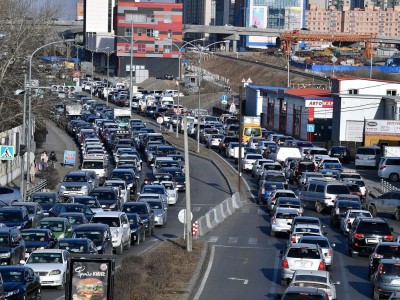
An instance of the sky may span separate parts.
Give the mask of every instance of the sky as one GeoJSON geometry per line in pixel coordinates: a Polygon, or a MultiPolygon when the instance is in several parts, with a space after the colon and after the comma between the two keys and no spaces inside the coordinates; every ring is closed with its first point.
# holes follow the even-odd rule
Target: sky
{"type": "MultiPolygon", "coordinates": [[[[76,18],[76,4],[78,0],[53,0],[49,3],[52,3],[56,5],[61,4],[62,9],[58,18],[60,20],[75,20],[76,18]]],[[[48,0],[33,0],[34,4],[38,7],[44,7],[42,6],[49,2],[48,0]]]]}

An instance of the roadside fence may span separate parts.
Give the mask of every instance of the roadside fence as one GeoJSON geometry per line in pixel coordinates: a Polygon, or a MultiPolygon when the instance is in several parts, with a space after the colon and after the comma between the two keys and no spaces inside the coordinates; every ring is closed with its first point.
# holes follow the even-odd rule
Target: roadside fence
{"type": "Polygon", "coordinates": [[[26,198],[25,201],[27,201],[33,193],[43,191],[46,189],[47,184],[47,180],[45,179],[40,179],[38,182],[28,189],[27,189],[25,197],[26,198]]]}
{"type": "Polygon", "coordinates": [[[393,185],[389,183],[389,182],[383,179],[382,178],[380,182],[381,186],[381,191],[379,192],[384,193],[391,191],[399,191],[399,189],[393,185]]]}
{"type": "Polygon", "coordinates": [[[216,206],[210,210],[203,216],[196,221],[198,225],[198,235],[203,236],[218,225],[235,212],[235,211],[243,206],[243,204],[240,200],[240,193],[236,192],[230,197],[226,199],[216,206]]]}

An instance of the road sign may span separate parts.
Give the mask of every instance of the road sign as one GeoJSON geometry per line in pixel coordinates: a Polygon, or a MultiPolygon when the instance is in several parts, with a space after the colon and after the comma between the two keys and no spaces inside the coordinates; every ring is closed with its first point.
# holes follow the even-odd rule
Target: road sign
{"type": "Polygon", "coordinates": [[[174,110],[175,114],[180,115],[182,112],[180,108],[175,108],[174,110]]]}
{"type": "MultiPolygon", "coordinates": [[[[186,209],[183,209],[179,211],[178,215],[178,219],[181,223],[185,224],[186,213],[186,209]]],[[[191,212],[191,222],[193,218],[193,215],[191,212]]]]}
{"type": "Polygon", "coordinates": [[[232,102],[230,106],[229,111],[231,113],[235,113],[236,111],[236,107],[234,103],[232,102]]]}
{"type": "Polygon", "coordinates": [[[158,124],[162,124],[163,122],[163,118],[162,117],[158,117],[156,120],[158,124]]]}
{"type": "Polygon", "coordinates": [[[15,147],[10,145],[1,145],[0,148],[0,160],[13,160],[14,158],[15,151],[15,147]]]}
{"type": "Polygon", "coordinates": [[[311,133],[315,132],[315,124],[307,124],[307,132],[313,132],[311,133]]]}
{"type": "Polygon", "coordinates": [[[226,95],[222,95],[221,98],[221,103],[223,104],[227,104],[228,96],[226,95]]]}

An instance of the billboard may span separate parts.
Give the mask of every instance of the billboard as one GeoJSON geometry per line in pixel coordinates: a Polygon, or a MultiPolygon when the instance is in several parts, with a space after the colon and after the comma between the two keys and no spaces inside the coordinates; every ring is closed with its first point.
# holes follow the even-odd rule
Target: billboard
{"type": "Polygon", "coordinates": [[[64,160],[63,158],[64,165],[75,165],[76,161],[76,151],[66,150],[64,152],[64,160]]]}
{"type": "Polygon", "coordinates": [[[400,136],[400,121],[396,120],[365,120],[365,134],[368,135],[375,135],[400,136]]]}
{"type": "Polygon", "coordinates": [[[94,300],[113,300],[113,280],[115,265],[115,260],[108,257],[102,257],[98,255],[92,255],[94,256],[87,255],[87,257],[71,257],[68,261],[68,275],[65,299],[68,300],[85,300],[89,299],[94,300]]]}
{"type": "Polygon", "coordinates": [[[305,100],[305,107],[322,108],[333,108],[333,100],[305,100]]]}

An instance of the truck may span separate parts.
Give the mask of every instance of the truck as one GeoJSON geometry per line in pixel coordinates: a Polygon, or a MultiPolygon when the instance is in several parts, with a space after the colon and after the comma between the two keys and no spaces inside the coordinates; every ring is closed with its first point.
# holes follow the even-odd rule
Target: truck
{"type": "Polygon", "coordinates": [[[258,116],[243,116],[241,121],[242,127],[242,142],[246,143],[253,137],[262,137],[262,130],[260,124],[261,118],[258,116]]]}
{"type": "Polygon", "coordinates": [[[400,157],[400,146],[384,146],[382,156],[385,157],[400,157]]]}
{"type": "Polygon", "coordinates": [[[124,108],[114,108],[114,120],[119,126],[120,127],[129,127],[129,124],[131,116],[131,112],[129,108],[128,109],[124,108]]]}

